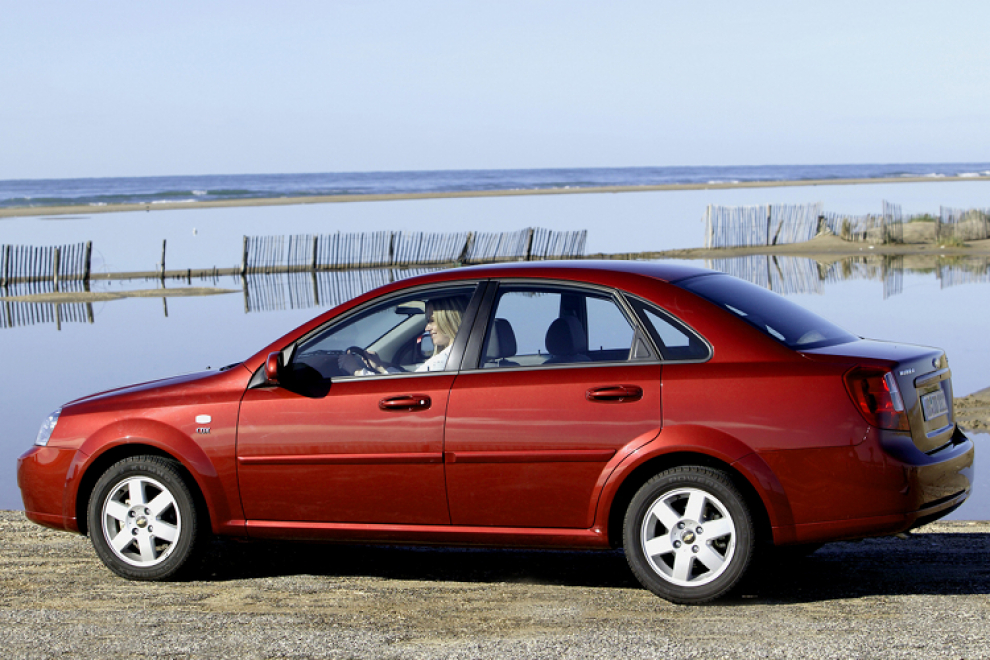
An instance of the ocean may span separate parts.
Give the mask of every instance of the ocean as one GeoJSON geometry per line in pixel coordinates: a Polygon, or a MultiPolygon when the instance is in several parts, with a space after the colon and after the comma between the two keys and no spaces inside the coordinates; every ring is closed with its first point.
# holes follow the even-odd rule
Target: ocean
{"type": "Polygon", "coordinates": [[[10,180],[0,180],[0,208],[73,205],[94,206],[117,204],[145,204],[267,198],[367,194],[393,194],[584,188],[606,186],[643,186],[656,185],[918,177],[942,178],[947,177],[990,178],[990,163],[918,163],[912,164],[778,165],[707,167],[654,167],[418,171],[285,174],[257,174],[10,180]]]}

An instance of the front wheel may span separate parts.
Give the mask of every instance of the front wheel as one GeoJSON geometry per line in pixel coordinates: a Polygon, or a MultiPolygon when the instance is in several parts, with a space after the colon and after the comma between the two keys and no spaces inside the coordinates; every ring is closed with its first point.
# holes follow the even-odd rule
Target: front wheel
{"type": "Polygon", "coordinates": [[[138,456],[125,459],[113,465],[100,477],[90,497],[88,515],[91,540],[99,557],[108,568],[120,576],[135,580],[166,580],[174,577],[187,567],[197,548],[200,533],[195,500],[175,461],[156,456],[138,456]]]}
{"type": "Polygon", "coordinates": [[[745,500],[725,472],[701,466],[685,466],[664,471],[645,483],[633,498],[627,510],[624,523],[624,543],[627,560],[639,581],[652,592],[670,601],[685,604],[702,603],[722,596],[739,583],[750,564],[755,544],[754,524],[745,500]]]}

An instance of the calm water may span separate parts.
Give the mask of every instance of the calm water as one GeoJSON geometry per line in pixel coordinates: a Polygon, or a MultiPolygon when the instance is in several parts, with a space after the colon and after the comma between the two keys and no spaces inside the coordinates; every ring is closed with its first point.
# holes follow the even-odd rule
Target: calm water
{"type": "MultiPolygon", "coordinates": [[[[169,238],[170,268],[236,265],[241,234],[311,233],[361,229],[413,229],[439,231],[448,228],[488,231],[532,226],[589,230],[589,251],[626,251],[697,246],[701,241],[704,204],[808,202],[821,199],[852,212],[885,198],[922,208],[937,204],[990,206],[990,182],[782,189],[771,191],[704,191],[576,196],[572,198],[527,198],[332,205],[313,207],[225,209],[108,215],[65,219],[0,220],[0,243],[45,244],[93,240],[103,266],[111,271],[152,268],[160,253],[162,238],[169,238]]],[[[362,276],[319,276],[315,291],[310,276],[252,279],[245,294],[238,279],[192,283],[229,288],[235,292],[202,298],[177,297],[115,300],[82,307],[74,317],[0,328],[7,376],[2,385],[3,434],[0,438],[0,508],[21,508],[15,481],[15,458],[30,445],[44,416],[68,400],[107,388],[237,362],[336,301],[394,275],[366,273],[362,276]]],[[[773,287],[858,335],[943,347],[948,352],[957,396],[990,386],[990,352],[985,349],[985,333],[990,324],[990,294],[985,261],[961,263],[854,262],[831,270],[801,259],[773,260],[708,263],[738,275],[777,273],[773,287]]],[[[990,470],[979,460],[976,493],[953,518],[990,519],[990,470]]],[[[156,281],[102,284],[110,289],[159,287],[156,281]]],[[[976,440],[984,451],[990,437],[982,433],[976,440]]]]}

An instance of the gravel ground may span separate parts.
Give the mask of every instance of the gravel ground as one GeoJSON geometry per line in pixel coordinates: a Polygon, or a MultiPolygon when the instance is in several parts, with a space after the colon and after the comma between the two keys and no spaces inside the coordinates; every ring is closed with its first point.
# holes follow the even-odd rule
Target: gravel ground
{"type": "Polygon", "coordinates": [[[116,578],[99,563],[86,538],[31,525],[20,512],[0,512],[0,654],[5,658],[172,658],[176,657],[315,658],[695,658],[990,657],[990,522],[939,522],[923,528],[906,540],[890,538],[827,545],[806,559],[757,571],[737,597],[701,607],[671,606],[635,584],[621,553],[228,543],[214,547],[205,579],[176,583],[136,583],[116,578]]]}

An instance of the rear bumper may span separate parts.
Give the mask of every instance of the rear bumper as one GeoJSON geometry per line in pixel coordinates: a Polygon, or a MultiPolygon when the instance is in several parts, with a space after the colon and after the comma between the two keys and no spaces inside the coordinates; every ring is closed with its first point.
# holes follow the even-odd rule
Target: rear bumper
{"type": "MultiPolygon", "coordinates": [[[[808,515],[795,515],[795,525],[774,528],[774,541],[778,544],[828,542],[900,533],[944,517],[964,503],[971,493],[974,480],[975,447],[973,441],[957,430],[951,443],[930,454],[918,450],[907,433],[871,429],[872,437],[848,454],[841,485],[835,482],[831,494],[819,489],[815,506],[794,507],[808,515]]],[[[832,472],[833,479],[839,470],[832,472]]]]}

